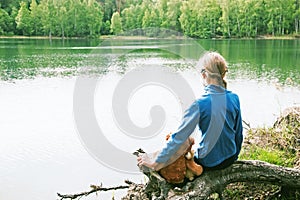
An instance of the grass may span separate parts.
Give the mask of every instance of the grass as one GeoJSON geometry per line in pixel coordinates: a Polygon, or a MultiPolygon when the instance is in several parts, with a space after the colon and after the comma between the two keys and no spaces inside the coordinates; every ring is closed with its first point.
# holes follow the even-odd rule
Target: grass
{"type": "Polygon", "coordinates": [[[240,155],[240,159],[245,160],[259,160],[286,167],[293,167],[294,164],[296,159],[296,155],[288,153],[285,151],[280,150],[276,149],[268,148],[263,148],[256,146],[254,146],[247,151],[243,151],[241,157],[240,155]]]}
{"type": "Polygon", "coordinates": [[[274,164],[286,167],[296,167],[299,159],[299,143],[299,134],[297,128],[298,127],[285,125],[280,128],[276,127],[251,129],[247,132],[247,136],[245,139],[245,144],[243,149],[241,153],[240,159],[249,160],[260,160],[268,162],[274,164]]]}

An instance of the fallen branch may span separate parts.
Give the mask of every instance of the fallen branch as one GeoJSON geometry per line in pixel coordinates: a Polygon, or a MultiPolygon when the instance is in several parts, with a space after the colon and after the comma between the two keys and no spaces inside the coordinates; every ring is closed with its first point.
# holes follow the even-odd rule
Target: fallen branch
{"type": "Polygon", "coordinates": [[[57,193],[61,200],[66,199],[75,199],[80,198],[84,196],[87,196],[93,193],[97,193],[99,191],[108,191],[112,190],[127,189],[130,187],[128,186],[134,183],[132,182],[127,180],[124,182],[128,184],[128,185],[113,187],[107,187],[109,188],[102,187],[102,183],[100,186],[94,185],[90,185],[91,188],[93,188],[89,191],[79,193],[75,194],[63,194],[57,193]]]}
{"type": "Polygon", "coordinates": [[[269,183],[275,185],[282,186],[291,190],[300,190],[300,170],[289,168],[279,166],[260,161],[239,161],[234,164],[226,169],[222,170],[209,172],[205,173],[194,181],[194,188],[189,192],[183,195],[175,195],[174,198],[182,197],[185,199],[204,199],[208,198],[210,194],[215,193],[221,194],[224,189],[228,184],[238,182],[258,182],[269,183]]]}
{"type": "MultiPolygon", "coordinates": [[[[155,187],[156,189],[158,188],[162,191],[151,191],[156,193],[157,199],[198,199],[207,199],[211,194],[216,193],[221,195],[226,186],[231,183],[242,182],[252,182],[269,183],[275,185],[282,186],[283,189],[288,189],[291,191],[300,191],[300,170],[292,168],[283,167],[271,164],[265,162],[252,160],[253,161],[238,161],[231,166],[225,169],[221,170],[205,172],[199,177],[194,180],[190,186],[186,190],[182,190],[177,192],[169,186],[165,184],[155,187]]],[[[148,195],[153,197],[150,199],[155,199],[152,194],[148,191],[148,195]]],[[[150,176],[149,179],[152,180],[156,177],[150,176]]],[[[159,181],[155,182],[159,184],[159,181]]],[[[146,172],[145,174],[149,176],[146,172]]]]}

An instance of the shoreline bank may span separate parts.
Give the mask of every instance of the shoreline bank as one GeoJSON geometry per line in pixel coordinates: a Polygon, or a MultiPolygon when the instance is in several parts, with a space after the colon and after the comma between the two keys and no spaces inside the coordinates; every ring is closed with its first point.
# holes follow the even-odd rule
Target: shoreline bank
{"type": "Polygon", "coordinates": [[[70,40],[74,39],[74,40],[78,39],[82,40],[83,39],[92,40],[101,39],[99,40],[111,39],[132,40],[132,39],[136,40],[155,39],[183,39],[187,38],[199,40],[261,40],[259,39],[266,40],[293,40],[300,39],[300,35],[286,35],[280,36],[264,35],[260,35],[256,37],[233,37],[229,38],[225,37],[203,38],[193,38],[186,36],[179,36],[161,37],[157,37],[137,36],[126,36],[118,35],[120,36],[110,35],[103,35],[92,38],[86,37],[65,37],[51,36],[53,37],[45,36],[26,36],[18,35],[8,36],[2,35],[1,37],[0,35],[0,39],[50,39],[59,40],[57,39],[64,40],[70,40]]]}

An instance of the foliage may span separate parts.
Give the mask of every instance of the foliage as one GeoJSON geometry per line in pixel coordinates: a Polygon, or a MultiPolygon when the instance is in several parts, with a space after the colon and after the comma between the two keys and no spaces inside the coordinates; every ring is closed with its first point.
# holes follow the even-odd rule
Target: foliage
{"type": "Polygon", "coordinates": [[[43,35],[67,37],[82,36],[92,36],[111,33],[115,34],[124,31],[149,27],[164,28],[182,32],[186,35],[192,37],[204,38],[225,37],[257,37],[261,35],[274,35],[299,34],[300,26],[300,0],[287,0],[283,1],[271,0],[167,0],[55,0],[2,0],[0,10],[0,34],[43,35]],[[116,20],[116,24],[110,23],[116,20]],[[119,14],[118,18],[115,13],[119,14]]]}
{"type": "MultiPolygon", "coordinates": [[[[100,34],[103,17],[103,13],[101,4],[95,0],[39,0],[41,1],[33,0],[29,1],[21,1],[19,7],[17,16],[15,18],[17,32],[11,29],[16,34],[20,33],[22,35],[43,35],[67,37],[82,36],[87,36],[91,37],[100,34]]],[[[10,14],[13,18],[13,8],[10,14]]],[[[0,26],[3,30],[4,25],[0,24],[0,26]]],[[[0,9],[1,14],[5,9],[0,9]]]]}
{"type": "Polygon", "coordinates": [[[3,34],[7,32],[8,31],[9,31],[10,16],[8,14],[5,10],[1,9],[0,10],[0,34],[3,34]]]}

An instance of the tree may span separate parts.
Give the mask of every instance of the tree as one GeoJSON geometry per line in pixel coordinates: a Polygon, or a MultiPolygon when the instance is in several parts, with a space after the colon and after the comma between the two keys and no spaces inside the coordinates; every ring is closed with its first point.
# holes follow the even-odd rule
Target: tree
{"type": "Polygon", "coordinates": [[[166,21],[162,22],[162,25],[167,28],[170,29],[178,31],[182,30],[181,29],[181,28],[179,20],[181,13],[180,8],[182,4],[182,1],[180,0],[171,0],[167,2],[167,10],[165,18],[166,21]]]}
{"type": "Polygon", "coordinates": [[[295,16],[295,15],[292,14],[295,13],[295,1],[293,0],[289,0],[282,2],[283,1],[270,0],[266,1],[266,10],[267,10],[269,14],[267,18],[267,23],[268,33],[270,33],[273,35],[282,35],[286,33],[287,32],[292,32],[293,30],[291,21],[293,21],[295,16]]]}
{"type": "Polygon", "coordinates": [[[160,27],[160,23],[158,14],[157,10],[153,8],[154,9],[149,9],[149,10],[147,9],[145,13],[144,14],[144,15],[142,23],[142,28],[146,28],[153,27],[158,28],[160,27]]]}
{"type": "Polygon", "coordinates": [[[143,19],[146,8],[146,6],[142,4],[139,4],[141,5],[137,5],[135,8],[135,12],[134,10],[136,20],[135,21],[135,28],[142,28],[143,19]]]}
{"type": "Polygon", "coordinates": [[[122,12],[122,23],[124,31],[131,30],[137,28],[136,25],[135,8],[132,4],[129,8],[125,8],[122,12]]]}
{"type": "Polygon", "coordinates": [[[49,36],[51,38],[54,33],[55,36],[55,27],[57,24],[57,12],[55,4],[55,0],[42,0],[40,3],[39,8],[44,12],[41,12],[41,17],[40,15],[41,22],[43,29],[44,34],[49,36]]]}
{"type": "Polygon", "coordinates": [[[23,35],[31,35],[33,30],[32,29],[31,22],[32,22],[29,9],[28,10],[27,2],[26,4],[23,0],[20,4],[20,8],[17,15],[15,21],[16,19],[17,29],[21,30],[23,35]]]}
{"type": "Polygon", "coordinates": [[[12,7],[10,13],[9,17],[8,26],[9,27],[7,32],[11,35],[15,34],[19,34],[19,33],[16,27],[17,26],[16,24],[16,20],[15,20],[18,14],[18,9],[16,7],[12,7]]]}
{"type": "Polygon", "coordinates": [[[208,2],[208,9],[209,11],[207,12],[210,23],[210,37],[215,37],[219,34],[218,31],[218,30],[220,26],[219,20],[221,17],[221,8],[217,1],[218,0],[211,0],[209,1],[208,2]]]}
{"type": "Polygon", "coordinates": [[[64,5],[66,6],[66,16],[65,31],[65,35],[68,37],[72,37],[77,35],[77,5],[76,7],[77,1],[70,0],[66,0],[64,5]]]}
{"type": "Polygon", "coordinates": [[[298,34],[300,27],[300,4],[299,0],[295,0],[295,8],[294,21],[294,25],[295,33],[298,34]]]}
{"type": "Polygon", "coordinates": [[[295,0],[288,0],[284,2],[281,2],[282,9],[281,12],[282,17],[281,20],[281,33],[282,35],[292,33],[293,31],[293,22],[295,15],[294,17],[295,9],[295,0]]]}
{"type": "Polygon", "coordinates": [[[101,3],[103,7],[104,14],[103,19],[104,21],[111,20],[112,15],[116,9],[116,6],[114,2],[116,1],[112,0],[108,1],[106,0],[101,0],[101,3]]]}
{"type": "Polygon", "coordinates": [[[116,13],[113,13],[111,20],[111,27],[110,25],[111,33],[113,33],[115,35],[120,34],[122,31],[122,24],[120,14],[118,12],[114,12],[116,13]]]}
{"type": "Polygon", "coordinates": [[[41,29],[42,25],[40,17],[41,16],[41,12],[36,1],[37,0],[32,0],[30,4],[30,8],[29,6],[30,12],[30,16],[31,20],[33,23],[32,22],[33,28],[32,26],[33,30],[32,34],[36,35],[40,35],[41,33],[41,29]]]}
{"type": "Polygon", "coordinates": [[[67,10],[66,5],[65,7],[64,3],[60,3],[63,5],[59,5],[57,8],[57,13],[58,23],[59,23],[57,27],[58,30],[57,31],[59,35],[63,38],[65,37],[65,33],[67,24],[67,17],[66,19],[67,10]]]}
{"type": "Polygon", "coordinates": [[[216,0],[209,0],[203,1],[191,0],[187,2],[183,2],[181,9],[181,14],[179,19],[181,27],[184,32],[184,34],[193,37],[207,38],[214,37],[218,34],[218,32],[223,33],[219,27],[219,23],[221,16],[221,8],[219,4],[218,4],[216,0]]]}
{"type": "Polygon", "coordinates": [[[229,37],[231,36],[230,25],[229,14],[230,16],[230,0],[221,0],[222,16],[220,20],[222,25],[222,31],[223,35],[229,37]]]}
{"type": "Polygon", "coordinates": [[[130,30],[141,28],[142,28],[142,23],[145,11],[147,8],[142,4],[138,4],[136,5],[130,5],[130,7],[124,9],[121,14],[122,18],[122,29],[127,31],[130,30]]]}
{"type": "Polygon", "coordinates": [[[6,34],[9,30],[9,22],[10,18],[8,14],[5,10],[0,8],[0,33],[1,35],[6,34]]]}
{"type": "Polygon", "coordinates": [[[264,0],[260,0],[256,2],[255,1],[254,9],[255,15],[254,13],[255,20],[256,32],[255,36],[262,35],[262,34],[266,34],[267,30],[266,23],[267,25],[267,16],[265,15],[266,11],[266,4],[264,0]]]}
{"type": "MultiPolygon", "coordinates": [[[[158,13],[159,11],[159,17],[161,21],[161,27],[164,28],[168,28],[167,13],[168,6],[167,3],[168,5],[168,0],[159,0],[157,3],[158,13]]],[[[180,10],[180,7],[179,8],[180,10]]]]}
{"type": "Polygon", "coordinates": [[[111,25],[109,20],[105,21],[107,22],[102,23],[102,24],[101,28],[100,33],[104,35],[109,35],[110,33],[110,25],[111,25]]]}
{"type": "Polygon", "coordinates": [[[98,3],[94,0],[89,0],[87,6],[87,13],[86,17],[88,29],[89,31],[89,35],[92,36],[98,34],[100,34],[100,29],[102,25],[103,14],[102,9],[99,3],[98,3]]]}
{"type": "Polygon", "coordinates": [[[196,18],[197,19],[198,27],[196,31],[197,36],[203,38],[210,38],[216,36],[216,33],[219,26],[218,22],[221,17],[221,7],[217,4],[216,0],[206,0],[208,1],[203,1],[201,5],[198,5],[200,10],[199,11],[196,18]]]}
{"type": "Polygon", "coordinates": [[[75,0],[74,3],[75,12],[74,13],[74,26],[75,36],[84,36],[87,30],[88,30],[87,28],[86,13],[87,9],[84,3],[84,1],[79,0],[75,0]]]}
{"type": "Polygon", "coordinates": [[[179,19],[181,27],[181,30],[182,28],[184,34],[188,36],[192,35],[191,34],[190,27],[190,25],[189,21],[190,19],[192,24],[193,20],[191,17],[192,13],[190,12],[189,11],[189,3],[186,1],[185,0],[182,4],[181,9],[180,7],[181,11],[181,14],[179,19]]]}

